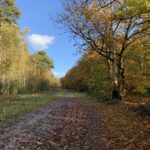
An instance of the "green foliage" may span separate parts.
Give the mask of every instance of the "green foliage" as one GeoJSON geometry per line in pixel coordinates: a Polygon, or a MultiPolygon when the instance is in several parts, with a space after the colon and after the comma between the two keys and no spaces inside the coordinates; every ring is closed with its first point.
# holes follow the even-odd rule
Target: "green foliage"
{"type": "Polygon", "coordinates": [[[142,94],[146,94],[148,90],[150,87],[150,67],[150,58],[148,38],[150,37],[146,37],[141,39],[140,39],[133,44],[132,45],[127,51],[125,55],[127,57],[126,62],[126,87],[129,92],[139,93],[142,94]]]}
{"type": "Polygon", "coordinates": [[[21,15],[21,13],[17,6],[15,6],[15,0],[2,0],[2,2],[0,6],[0,21],[3,20],[1,21],[6,21],[10,23],[15,23],[15,24],[17,23],[17,19],[19,19],[21,15]]]}
{"type": "Polygon", "coordinates": [[[109,95],[111,88],[109,83],[110,81],[108,74],[108,69],[107,65],[106,60],[99,56],[98,57],[96,53],[91,53],[89,50],[89,53],[84,55],[82,58],[75,67],[72,68],[61,81],[63,87],[66,88],[75,90],[83,92],[83,91],[87,91],[91,93],[93,95],[97,97],[99,97],[103,95],[109,95]]]}
{"type": "Polygon", "coordinates": [[[30,89],[32,91],[39,91],[49,89],[50,85],[52,80],[55,80],[55,76],[54,78],[52,71],[51,73],[50,69],[53,68],[53,61],[47,56],[46,52],[42,51],[39,51],[34,54],[30,56],[30,62],[32,66],[30,72],[29,71],[30,76],[30,80],[32,80],[31,82],[29,81],[28,85],[28,89],[30,89]]]}
{"type": "Polygon", "coordinates": [[[39,51],[37,52],[33,55],[31,59],[32,59],[35,64],[36,64],[39,69],[44,69],[42,70],[46,69],[50,69],[53,68],[53,64],[52,60],[48,57],[45,51],[39,51]]]}

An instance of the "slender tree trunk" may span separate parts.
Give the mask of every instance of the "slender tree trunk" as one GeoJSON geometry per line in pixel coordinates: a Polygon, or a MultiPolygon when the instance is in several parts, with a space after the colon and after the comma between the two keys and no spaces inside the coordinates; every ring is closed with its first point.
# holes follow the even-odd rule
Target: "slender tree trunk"
{"type": "Polygon", "coordinates": [[[123,93],[125,92],[125,78],[124,73],[121,73],[120,78],[120,92],[123,93]]]}
{"type": "MultiPolygon", "coordinates": [[[[2,22],[0,20],[0,47],[1,45],[2,43],[2,22]]],[[[2,47],[1,47],[0,48],[0,64],[1,66],[2,56],[2,47]]]]}
{"type": "Polygon", "coordinates": [[[120,60],[118,64],[118,69],[119,75],[118,73],[119,79],[119,80],[120,84],[119,82],[120,87],[120,91],[121,93],[125,93],[125,71],[124,62],[123,58],[118,59],[120,60]]]}
{"type": "Polygon", "coordinates": [[[3,72],[2,77],[2,94],[4,94],[5,88],[5,76],[3,72]]]}

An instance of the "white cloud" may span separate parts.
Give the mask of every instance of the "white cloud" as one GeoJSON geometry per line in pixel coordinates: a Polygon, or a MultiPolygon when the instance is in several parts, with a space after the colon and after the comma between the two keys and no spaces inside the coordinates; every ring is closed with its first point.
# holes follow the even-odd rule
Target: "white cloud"
{"type": "Polygon", "coordinates": [[[63,77],[64,75],[65,77],[65,73],[60,73],[53,71],[54,75],[59,78],[63,77]]]}
{"type": "Polygon", "coordinates": [[[50,45],[54,42],[55,38],[54,36],[43,35],[37,34],[32,34],[27,37],[29,42],[30,42],[33,47],[34,48],[40,50],[47,49],[49,46],[50,45]]]}

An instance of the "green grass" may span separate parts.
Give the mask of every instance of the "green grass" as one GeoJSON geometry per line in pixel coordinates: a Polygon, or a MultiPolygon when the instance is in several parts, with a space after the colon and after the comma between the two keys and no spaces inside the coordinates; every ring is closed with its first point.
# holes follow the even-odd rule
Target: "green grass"
{"type": "Polygon", "coordinates": [[[82,99],[89,99],[94,100],[99,103],[109,105],[114,105],[122,103],[122,101],[117,101],[113,100],[112,102],[111,95],[109,94],[104,94],[106,95],[102,94],[100,97],[96,96],[95,96],[89,93],[85,92],[78,92],[77,91],[76,96],[81,98],[82,99]]]}
{"type": "Polygon", "coordinates": [[[104,95],[100,97],[95,97],[97,96],[90,95],[90,92],[89,94],[85,92],[76,92],[76,96],[81,98],[82,99],[91,99],[97,101],[99,103],[109,104],[113,104],[113,102],[111,100],[109,95],[105,95],[104,97],[104,95]]]}
{"type": "Polygon", "coordinates": [[[84,92],[76,92],[75,94],[76,96],[84,99],[85,98],[91,98],[91,96],[84,92]]]}
{"type": "Polygon", "coordinates": [[[5,120],[9,118],[13,118],[18,116],[26,112],[28,112],[32,110],[34,110],[40,107],[49,103],[50,102],[58,99],[64,95],[64,91],[62,90],[56,90],[58,91],[53,91],[34,94],[30,94],[16,95],[0,96],[0,120],[5,120]]]}

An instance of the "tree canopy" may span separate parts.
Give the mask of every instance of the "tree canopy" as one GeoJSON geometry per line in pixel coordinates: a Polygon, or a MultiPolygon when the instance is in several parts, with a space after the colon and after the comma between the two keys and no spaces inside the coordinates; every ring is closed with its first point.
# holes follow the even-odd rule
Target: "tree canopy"
{"type": "Polygon", "coordinates": [[[112,87],[112,99],[121,99],[121,95],[125,90],[125,59],[125,51],[133,45],[137,40],[149,35],[150,29],[150,17],[149,13],[150,9],[149,2],[148,0],[141,0],[137,1],[133,0],[75,0],[69,1],[69,0],[65,2],[64,9],[63,13],[60,14],[60,21],[73,36],[76,40],[78,46],[81,49],[87,50],[90,49],[94,51],[99,55],[103,56],[107,60],[109,69],[112,87]]]}
{"type": "Polygon", "coordinates": [[[15,5],[15,0],[2,0],[1,4],[0,5],[0,21],[6,21],[10,23],[14,23],[16,24],[18,19],[20,18],[21,14],[21,13],[18,7],[16,6],[15,5]]]}

